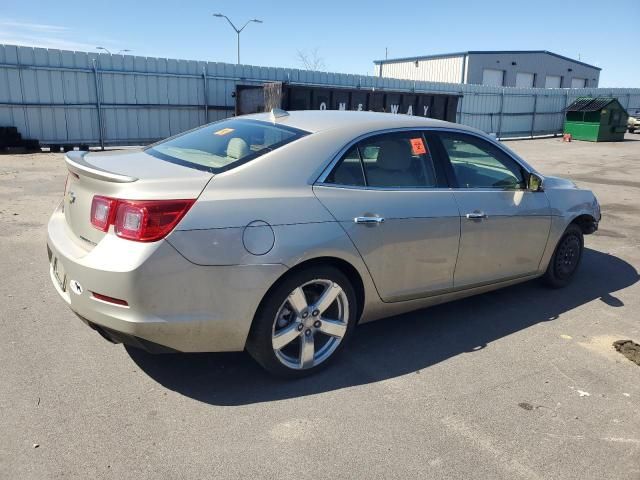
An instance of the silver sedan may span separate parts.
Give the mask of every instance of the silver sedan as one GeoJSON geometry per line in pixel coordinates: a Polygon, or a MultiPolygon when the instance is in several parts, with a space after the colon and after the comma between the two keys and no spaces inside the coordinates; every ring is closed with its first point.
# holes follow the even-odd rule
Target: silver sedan
{"type": "Polygon", "coordinates": [[[85,323],[108,339],[157,352],[248,351],[267,371],[295,378],[324,368],[342,349],[357,324],[542,277],[552,288],[568,285],[575,273],[583,253],[583,236],[597,230],[601,210],[594,195],[566,180],[542,175],[503,144],[478,131],[460,125],[411,116],[364,112],[328,111],[273,112],[221,120],[139,150],[101,153],[69,152],[65,158],[69,172],[64,197],[47,225],[51,280],[60,295],[85,323]]]}

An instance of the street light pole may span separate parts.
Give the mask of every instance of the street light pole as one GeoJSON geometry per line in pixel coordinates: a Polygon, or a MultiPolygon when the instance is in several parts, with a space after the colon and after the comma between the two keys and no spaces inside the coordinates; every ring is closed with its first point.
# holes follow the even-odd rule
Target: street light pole
{"type": "Polygon", "coordinates": [[[225,18],[229,24],[237,34],[237,64],[240,64],[240,33],[246,28],[249,23],[263,23],[263,21],[258,19],[252,19],[247,21],[242,27],[238,29],[235,25],[227,16],[220,13],[214,13],[213,15],[214,17],[225,18]]]}
{"type": "MultiPolygon", "coordinates": [[[[112,52],[106,48],[101,46],[96,47],[97,50],[102,50],[106,52],[110,55],[112,55],[112,52]]],[[[127,49],[121,49],[115,54],[118,55],[119,55],[123,53],[131,52],[131,50],[127,49]]]]}
{"type": "Polygon", "coordinates": [[[237,63],[239,66],[240,62],[240,31],[237,31],[237,63]]]}

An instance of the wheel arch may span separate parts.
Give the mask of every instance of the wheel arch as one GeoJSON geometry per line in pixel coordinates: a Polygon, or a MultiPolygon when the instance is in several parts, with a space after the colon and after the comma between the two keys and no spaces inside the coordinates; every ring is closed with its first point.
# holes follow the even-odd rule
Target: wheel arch
{"type": "Polygon", "coordinates": [[[364,282],[358,270],[349,262],[341,258],[332,256],[321,256],[302,261],[289,269],[276,279],[263,296],[256,310],[255,317],[261,309],[265,301],[273,291],[284,279],[298,271],[317,266],[333,266],[342,272],[349,280],[355,291],[358,306],[357,313],[358,323],[364,308],[364,304],[366,296],[364,282]]]}
{"type": "Polygon", "coordinates": [[[578,226],[582,231],[585,235],[594,233],[598,227],[598,223],[594,216],[586,213],[576,216],[568,225],[574,224],[578,226]]]}

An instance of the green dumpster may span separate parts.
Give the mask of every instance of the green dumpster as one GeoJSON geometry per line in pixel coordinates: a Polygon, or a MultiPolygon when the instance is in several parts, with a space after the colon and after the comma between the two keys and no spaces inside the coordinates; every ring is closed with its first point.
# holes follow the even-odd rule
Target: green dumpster
{"type": "Polygon", "coordinates": [[[603,141],[623,141],[627,125],[628,114],[616,98],[606,97],[580,97],[565,109],[566,115],[564,126],[564,134],[571,134],[572,139],[598,142],[603,141]]]}

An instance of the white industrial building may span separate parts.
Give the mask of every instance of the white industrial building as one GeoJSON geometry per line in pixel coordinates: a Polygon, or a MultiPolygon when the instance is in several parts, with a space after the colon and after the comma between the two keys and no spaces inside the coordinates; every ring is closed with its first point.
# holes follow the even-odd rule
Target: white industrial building
{"type": "Polygon", "coordinates": [[[374,61],[375,76],[410,80],[526,88],[597,88],[601,68],[551,52],[542,50],[530,51],[471,51],[445,54],[378,60],[374,61]]]}

